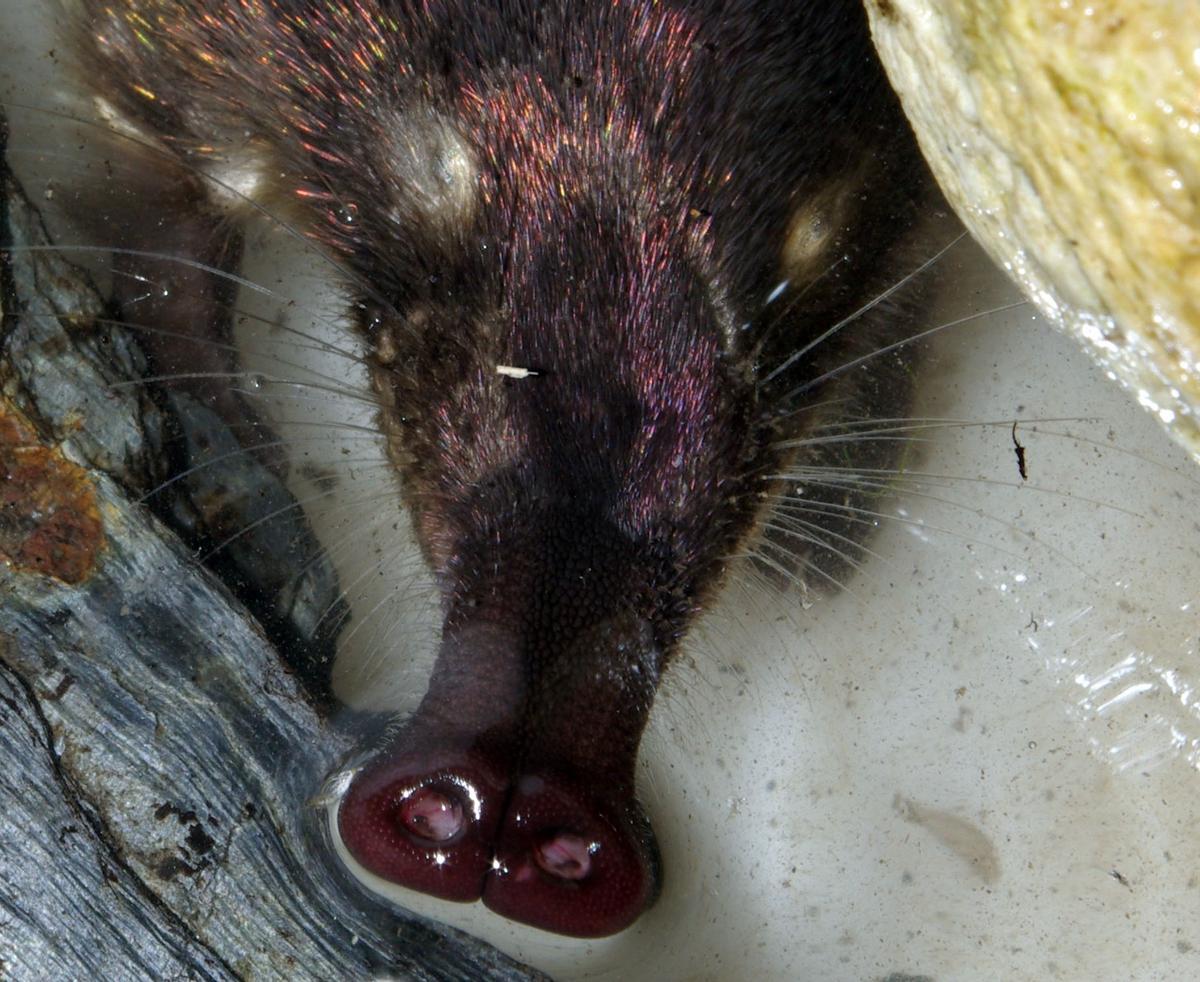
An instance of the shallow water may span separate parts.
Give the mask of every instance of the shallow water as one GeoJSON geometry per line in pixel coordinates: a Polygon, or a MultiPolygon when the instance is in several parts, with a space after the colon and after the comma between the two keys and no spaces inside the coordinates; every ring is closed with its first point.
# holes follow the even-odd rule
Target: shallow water
{"type": "MultiPolygon", "coordinates": [[[[1196,843],[1200,662],[1194,571],[1200,558],[1200,472],[1157,426],[1065,340],[1020,306],[946,330],[933,343],[914,417],[934,421],[908,432],[914,440],[863,567],[839,592],[782,592],[736,577],[667,677],[643,745],[640,790],[660,840],[667,877],[661,901],[628,932],[597,942],[571,941],[511,925],[486,911],[405,894],[398,902],[485,938],[560,978],[884,978],[895,972],[938,979],[1187,977],[1198,972],[1200,935],[1194,928],[1200,853],[1196,843]],[[1012,424],[1016,420],[1029,479],[1018,472],[1012,424]]],[[[344,664],[334,675],[339,694],[363,707],[404,709],[420,696],[437,620],[375,441],[361,431],[315,431],[316,411],[369,425],[370,407],[272,381],[346,372],[316,344],[299,352],[275,323],[347,344],[327,275],[267,226],[251,234],[245,276],[280,291],[288,303],[244,291],[239,303],[265,319],[242,321],[246,363],[282,437],[304,448],[291,485],[298,500],[312,499],[329,470],[344,475],[344,496],[307,512],[330,550],[353,608],[343,647],[404,652],[402,663],[344,664]],[[306,324],[307,306],[329,315],[306,324]]],[[[946,298],[930,314],[930,326],[1013,303],[1016,292],[964,241],[934,268],[946,298]]],[[[49,40],[28,47],[26,27],[5,30],[3,99],[45,105],[53,95],[19,59],[54,67],[49,40]]],[[[35,13],[14,0],[1,0],[0,24],[35,13]]],[[[47,176],[31,167],[25,177],[37,187],[47,176]]]]}

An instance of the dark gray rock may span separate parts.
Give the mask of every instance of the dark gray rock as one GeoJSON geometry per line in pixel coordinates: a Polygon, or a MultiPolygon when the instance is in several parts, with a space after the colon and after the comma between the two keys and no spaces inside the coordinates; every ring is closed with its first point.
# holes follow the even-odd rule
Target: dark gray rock
{"type": "Polygon", "coordinates": [[[35,211],[17,188],[5,187],[0,212],[0,280],[5,316],[0,336],[0,423],[37,437],[0,447],[8,487],[0,488],[0,534],[33,536],[57,507],[75,523],[71,537],[52,540],[37,568],[12,557],[0,564],[0,977],[7,979],[147,978],[348,979],[386,975],[417,979],[531,978],[533,974],[475,940],[382,908],[353,887],[325,848],[319,812],[305,804],[352,749],[352,738],[329,725],[246,610],[136,498],[160,478],[165,416],[140,386],[112,387],[143,369],[136,345],[117,327],[97,327],[102,305],[86,276],[47,246],[35,211]],[[13,481],[29,481],[28,450],[50,476],[24,490],[13,481]],[[55,503],[56,474],[75,490],[55,503]]]}

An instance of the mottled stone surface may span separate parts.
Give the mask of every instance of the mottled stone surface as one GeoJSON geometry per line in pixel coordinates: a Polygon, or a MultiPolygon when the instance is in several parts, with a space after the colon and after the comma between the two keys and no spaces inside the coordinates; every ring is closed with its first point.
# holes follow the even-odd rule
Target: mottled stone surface
{"type": "Polygon", "coordinates": [[[1195,455],[1200,455],[1200,19],[1194,0],[1055,0],[866,0],[877,45],[940,183],[972,231],[1053,323],[1077,337],[1100,364],[1120,380],[1195,455]]]}
{"type": "Polygon", "coordinates": [[[137,489],[158,478],[164,419],[142,387],[112,384],[140,372],[140,355],[118,325],[96,326],[101,304],[86,276],[45,245],[37,215],[17,189],[0,196],[0,282],[5,316],[0,334],[0,474],[7,493],[0,505],[0,755],[0,977],[7,979],[346,979],[388,976],[419,979],[530,978],[527,971],[481,943],[385,909],[361,895],[330,857],[316,809],[306,804],[353,747],[353,738],[329,725],[248,612],[137,499],[137,489]]]}

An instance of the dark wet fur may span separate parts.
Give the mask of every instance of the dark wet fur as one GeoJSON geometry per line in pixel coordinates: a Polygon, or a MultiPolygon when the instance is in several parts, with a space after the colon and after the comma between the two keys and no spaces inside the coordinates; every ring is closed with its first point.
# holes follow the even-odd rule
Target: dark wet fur
{"type": "MultiPolygon", "coordinates": [[[[776,367],[919,264],[910,233],[933,197],[908,129],[876,63],[858,2],[526,3],[360,3],[396,22],[386,31],[340,4],[276,0],[257,18],[232,0],[85,2],[77,48],[105,97],[184,162],[178,173],[151,181],[186,218],[144,235],[143,248],[219,263],[237,252],[237,221],[210,205],[187,168],[248,150],[273,178],[260,203],[292,216],[343,262],[368,346],[385,431],[424,552],[441,587],[445,620],[440,656],[424,702],[356,781],[343,806],[342,835],[368,867],[367,846],[400,850],[372,867],[401,882],[460,900],[480,897],[503,914],[568,934],[603,935],[631,923],[658,888],[653,845],[633,790],[636,750],[664,667],[738,553],[757,549],[785,579],[807,565],[836,578],[841,557],[763,529],[765,494],[787,488],[775,475],[789,468],[838,466],[845,444],[781,447],[832,419],[905,415],[911,366],[899,352],[811,385],[810,381],[911,334],[918,297],[881,303],[781,372],[776,367]],[[397,786],[453,799],[459,778],[484,789],[484,813],[452,843],[463,852],[431,876],[398,813],[397,786]],[[601,843],[592,878],[562,882],[531,863],[530,822],[552,838],[570,830],[601,843]],[[812,202],[829,233],[804,261],[785,261],[785,241],[812,202]],[[530,378],[504,377],[496,366],[532,369],[530,378]]],[[[182,300],[152,312],[202,333],[223,303],[218,289],[198,276],[182,300]]],[[[884,443],[854,447],[855,467],[884,467],[894,451],[884,443]]],[[[810,490],[805,501],[862,502],[869,491],[810,490]]],[[[826,530],[849,541],[862,538],[854,517],[831,517],[826,530]]],[[[203,392],[232,417],[240,410],[222,393],[203,392]]],[[[159,363],[181,355],[160,344],[159,363]]]]}

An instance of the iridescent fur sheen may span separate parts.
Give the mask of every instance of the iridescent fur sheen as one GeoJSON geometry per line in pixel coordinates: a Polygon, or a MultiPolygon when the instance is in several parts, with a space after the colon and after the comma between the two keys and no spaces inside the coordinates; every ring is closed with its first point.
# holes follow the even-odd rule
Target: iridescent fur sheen
{"type": "MultiPolygon", "coordinates": [[[[764,504],[788,462],[829,467],[842,447],[804,446],[799,437],[830,418],[904,411],[908,378],[902,357],[883,358],[850,375],[837,369],[907,334],[905,308],[885,303],[803,359],[795,355],[892,283],[924,185],[918,158],[871,50],[858,2],[560,0],[553,2],[82,1],[91,13],[80,48],[102,94],[120,115],[205,173],[221,173],[222,161],[250,162],[260,203],[288,202],[298,224],[346,264],[386,434],[421,546],[441,589],[444,620],[439,658],[422,707],[396,730],[348,790],[339,821],[351,851],[380,875],[458,900],[479,897],[502,914],[568,934],[601,935],[626,927],[654,897],[659,875],[652,836],[633,789],[636,752],[662,670],[738,551],[757,536],[761,562],[786,576],[809,560],[765,531],[764,504]],[[435,861],[411,826],[473,781],[482,809],[461,830],[464,847],[435,861]],[[555,877],[548,856],[573,856],[590,836],[598,844],[585,877],[555,877]],[[532,372],[520,380],[497,370],[502,365],[532,372]]],[[[827,534],[849,542],[860,535],[855,503],[869,493],[830,484],[805,499],[831,502],[827,534]]]]}

